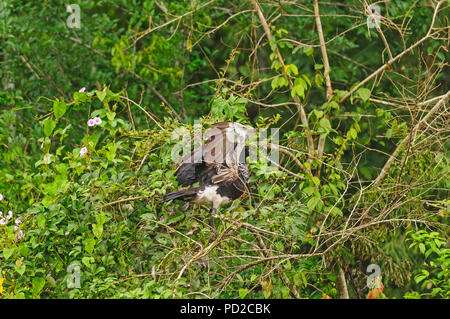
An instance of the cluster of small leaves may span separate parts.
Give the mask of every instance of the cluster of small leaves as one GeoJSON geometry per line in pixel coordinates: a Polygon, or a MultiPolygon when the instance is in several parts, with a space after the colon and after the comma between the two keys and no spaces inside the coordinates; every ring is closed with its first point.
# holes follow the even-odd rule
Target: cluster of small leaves
{"type": "Polygon", "coordinates": [[[417,290],[412,290],[406,293],[404,297],[413,299],[418,298],[443,298],[448,299],[450,296],[450,248],[448,248],[446,239],[440,236],[439,232],[427,232],[423,230],[416,232],[409,232],[410,237],[409,240],[411,243],[409,247],[418,250],[424,258],[423,265],[414,272],[416,273],[414,280],[417,285],[417,290]]]}

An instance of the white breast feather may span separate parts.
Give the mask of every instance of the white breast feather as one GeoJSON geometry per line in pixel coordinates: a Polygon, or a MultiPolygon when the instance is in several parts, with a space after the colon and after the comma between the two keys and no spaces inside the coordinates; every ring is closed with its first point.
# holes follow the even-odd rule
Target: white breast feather
{"type": "Polygon", "coordinates": [[[217,208],[222,205],[227,203],[231,200],[227,197],[223,197],[217,193],[218,186],[207,186],[203,191],[199,192],[195,200],[196,203],[201,204],[211,205],[213,208],[217,208]]]}

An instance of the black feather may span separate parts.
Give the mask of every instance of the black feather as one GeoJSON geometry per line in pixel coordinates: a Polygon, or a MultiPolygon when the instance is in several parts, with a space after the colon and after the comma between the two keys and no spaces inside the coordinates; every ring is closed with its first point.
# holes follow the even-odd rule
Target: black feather
{"type": "Polygon", "coordinates": [[[176,170],[175,175],[177,178],[178,183],[182,186],[186,187],[191,185],[198,181],[197,172],[196,174],[197,168],[197,167],[203,164],[204,163],[184,163],[176,170]]]}
{"type": "Polygon", "coordinates": [[[163,196],[162,201],[163,202],[165,202],[177,199],[185,200],[189,200],[195,197],[196,196],[198,191],[204,187],[200,187],[198,188],[193,188],[186,190],[178,191],[170,193],[167,194],[163,196]]]}

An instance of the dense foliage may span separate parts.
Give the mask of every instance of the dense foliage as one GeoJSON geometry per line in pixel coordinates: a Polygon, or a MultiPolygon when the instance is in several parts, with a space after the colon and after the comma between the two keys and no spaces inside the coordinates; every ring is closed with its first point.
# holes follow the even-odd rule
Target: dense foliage
{"type": "Polygon", "coordinates": [[[159,0],[79,1],[79,29],[74,5],[68,10],[64,1],[30,1],[8,0],[0,1],[0,298],[355,298],[449,298],[449,146],[448,1],[379,1],[380,25],[364,1],[319,1],[223,0],[173,1],[159,0]],[[216,238],[208,223],[208,210],[194,205],[184,210],[179,203],[160,204],[161,196],[178,188],[172,152],[179,141],[173,135],[180,126],[192,132],[199,119],[205,129],[216,121],[233,120],[263,129],[279,128],[266,138],[271,152],[278,151],[281,159],[276,169],[264,155],[250,164],[251,176],[248,195],[223,208],[214,217],[219,234],[216,238]],[[373,277],[367,266],[376,265],[381,272],[373,277]],[[374,278],[376,286],[367,285],[374,278]]]}

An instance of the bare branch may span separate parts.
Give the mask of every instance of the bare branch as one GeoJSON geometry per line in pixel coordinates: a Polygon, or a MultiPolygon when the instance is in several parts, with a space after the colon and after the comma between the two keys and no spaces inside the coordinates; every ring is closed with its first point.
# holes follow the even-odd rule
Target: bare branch
{"type": "Polygon", "coordinates": [[[427,114],[421,119],[411,131],[399,144],[395,150],[385,164],[377,178],[373,181],[373,185],[376,186],[381,182],[388,171],[392,163],[395,159],[397,155],[402,148],[403,147],[410,142],[412,137],[417,134],[418,130],[442,107],[450,97],[450,91],[448,91],[431,110],[429,110],[427,114]]]}
{"type": "Polygon", "coordinates": [[[445,2],[445,0],[441,0],[436,6],[430,27],[427,33],[424,37],[396,56],[380,67],[374,72],[363,80],[358,84],[344,96],[340,99],[339,103],[341,103],[348,98],[360,88],[362,87],[378,75],[386,70],[386,69],[391,67],[391,65],[397,61],[405,55],[410,52],[414,49],[433,36],[434,25],[439,8],[441,4],[445,2]]]}

